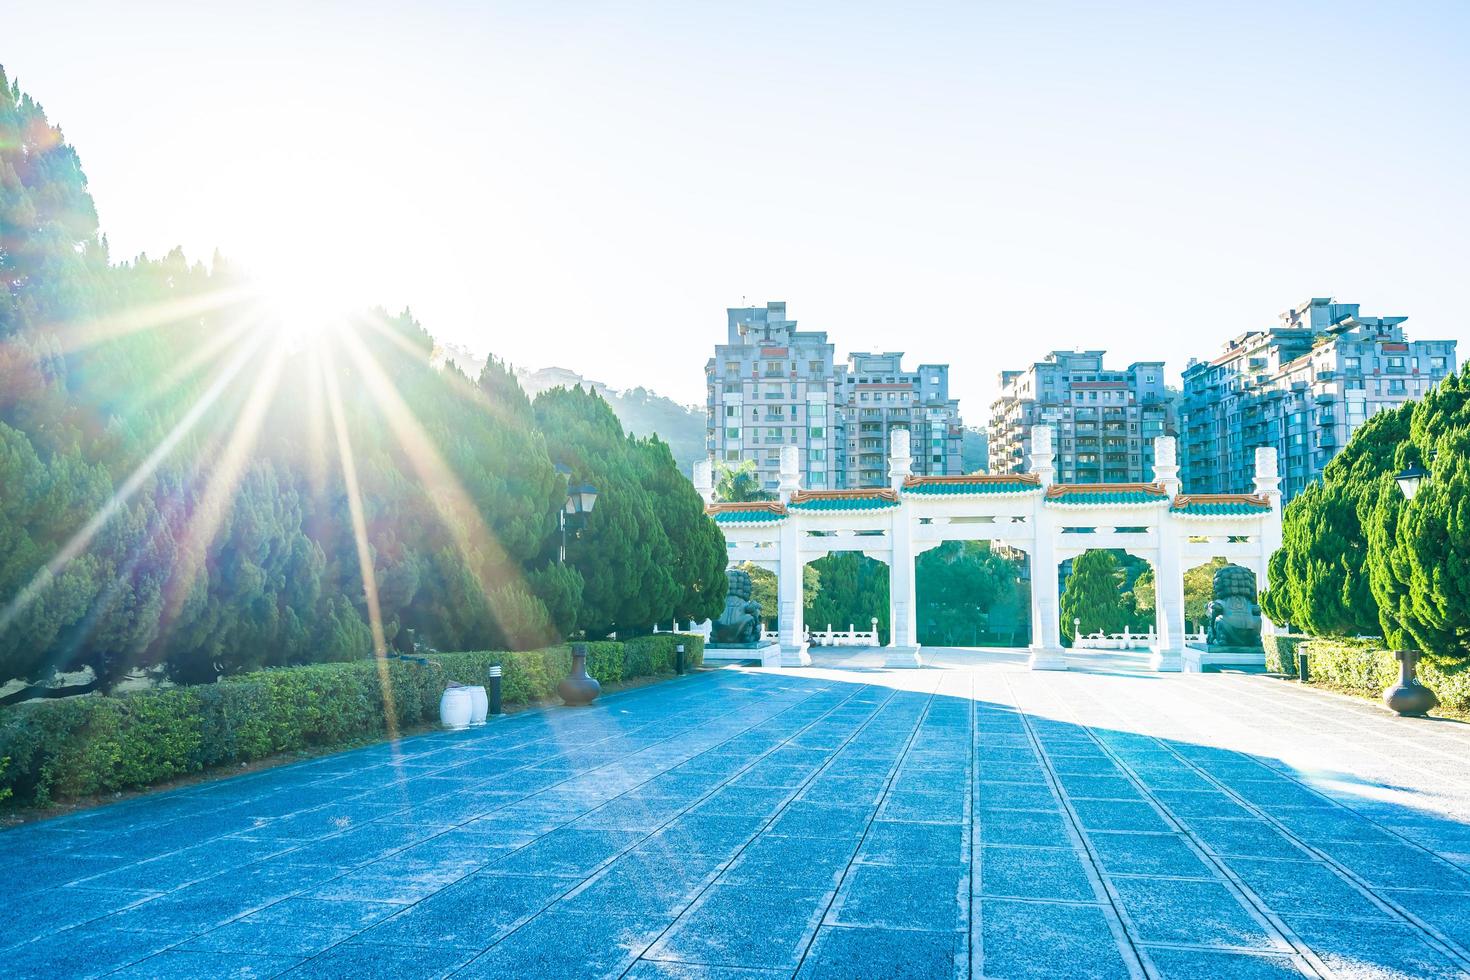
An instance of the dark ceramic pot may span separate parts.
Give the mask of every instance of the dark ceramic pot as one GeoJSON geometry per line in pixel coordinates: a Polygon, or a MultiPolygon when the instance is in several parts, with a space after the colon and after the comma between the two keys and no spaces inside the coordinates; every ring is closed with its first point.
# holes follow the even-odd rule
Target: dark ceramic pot
{"type": "Polygon", "coordinates": [[[598,697],[601,689],[598,681],[587,674],[586,667],[587,648],[585,644],[574,644],[572,651],[573,660],[571,674],[558,685],[557,691],[567,706],[586,706],[598,697]]]}
{"type": "Polygon", "coordinates": [[[1420,683],[1416,675],[1416,665],[1420,654],[1416,651],[1399,651],[1395,653],[1401,664],[1399,683],[1383,692],[1384,702],[1390,709],[1403,716],[1423,716],[1440,704],[1434,692],[1420,683]]]}

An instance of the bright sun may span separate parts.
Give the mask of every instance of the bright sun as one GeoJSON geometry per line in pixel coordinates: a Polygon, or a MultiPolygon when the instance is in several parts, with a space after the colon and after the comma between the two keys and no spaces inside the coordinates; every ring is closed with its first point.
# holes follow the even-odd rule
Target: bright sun
{"type": "Polygon", "coordinates": [[[285,341],[294,344],[310,343],[344,325],[352,311],[367,306],[366,296],[353,289],[347,270],[326,269],[318,262],[303,260],[252,273],[262,312],[263,326],[278,332],[285,341]]]}

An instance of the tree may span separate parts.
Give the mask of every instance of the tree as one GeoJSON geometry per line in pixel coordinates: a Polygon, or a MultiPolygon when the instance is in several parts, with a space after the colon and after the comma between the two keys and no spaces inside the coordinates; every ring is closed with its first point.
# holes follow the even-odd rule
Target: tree
{"type": "Polygon", "coordinates": [[[1070,643],[1075,640],[1074,620],[1080,620],[1080,627],[1084,634],[1100,631],[1107,633],[1121,632],[1128,623],[1128,612],[1123,603],[1123,571],[1117,559],[1109,550],[1091,549],[1074,559],[1060,600],[1061,630],[1063,637],[1070,643]]]}
{"type": "Polygon", "coordinates": [[[1371,508],[1367,516],[1369,577],[1385,640],[1393,647],[1409,646],[1441,661],[1464,662],[1470,658],[1470,366],[1441,382],[1412,407],[1407,439],[1399,446],[1390,465],[1373,482],[1371,508]],[[1411,499],[1405,499],[1394,482],[1395,473],[1417,461],[1430,472],[1411,499]]]}
{"type": "Polygon", "coordinates": [[[807,589],[804,594],[804,617],[806,625],[812,629],[825,629],[829,624],[835,629],[846,629],[849,625],[862,631],[871,628],[871,619],[877,617],[880,643],[888,643],[890,608],[890,580],[887,566],[858,552],[836,552],[809,564],[816,574],[816,587],[807,589]]]}
{"type": "Polygon", "coordinates": [[[947,541],[919,556],[916,562],[916,587],[917,619],[921,643],[940,645],[973,642],[986,631],[990,609],[1013,598],[1018,582],[1018,573],[1013,563],[992,551],[986,541],[947,541]]]}
{"type": "Polygon", "coordinates": [[[723,502],[749,502],[774,500],[777,496],[762,487],[754,461],[746,459],[732,466],[724,461],[716,464],[715,498],[723,502]]]}
{"type": "Polygon", "coordinates": [[[1379,610],[1370,578],[1367,524],[1378,498],[1379,478],[1393,468],[1398,448],[1408,437],[1413,406],[1382,411],[1368,420],[1324,470],[1322,482],[1311,484],[1288,505],[1283,516],[1283,543],[1270,559],[1270,587],[1261,597],[1262,610],[1271,619],[1320,636],[1353,636],[1378,633],[1380,626],[1379,610]]]}

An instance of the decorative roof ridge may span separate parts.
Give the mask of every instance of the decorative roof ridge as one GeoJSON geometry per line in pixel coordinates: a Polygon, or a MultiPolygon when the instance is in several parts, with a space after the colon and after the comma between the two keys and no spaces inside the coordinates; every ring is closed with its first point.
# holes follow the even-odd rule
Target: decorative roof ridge
{"type": "Polygon", "coordinates": [[[914,475],[906,478],[903,485],[906,488],[914,486],[941,484],[989,484],[1020,483],[1040,487],[1040,477],[1032,473],[1010,473],[1006,474],[972,473],[973,474],[914,475]]]}
{"type": "Polygon", "coordinates": [[[706,505],[706,513],[712,515],[722,513],[747,512],[767,512],[777,516],[783,516],[787,513],[786,506],[778,501],[745,501],[743,502],[714,502],[706,505]]]}
{"type": "Polygon", "coordinates": [[[1223,493],[1219,494],[1179,494],[1174,498],[1174,507],[1183,507],[1192,504],[1205,504],[1238,503],[1261,507],[1270,507],[1270,502],[1268,498],[1257,494],[1237,493],[1223,493]]]}
{"type": "Polygon", "coordinates": [[[808,501],[853,499],[854,500],[880,499],[896,503],[899,501],[898,493],[890,488],[845,488],[841,489],[823,489],[819,490],[805,489],[796,491],[790,498],[789,504],[800,504],[808,501]]]}
{"type": "Polygon", "coordinates": [[[1046,499],[1056,499],[1074,494],[1141,493],[1164,499],[1168,498],[1168,492],[1161,483],[1107,483],[1085,484],[1053,484],[1047,488],[1046,499]]]}

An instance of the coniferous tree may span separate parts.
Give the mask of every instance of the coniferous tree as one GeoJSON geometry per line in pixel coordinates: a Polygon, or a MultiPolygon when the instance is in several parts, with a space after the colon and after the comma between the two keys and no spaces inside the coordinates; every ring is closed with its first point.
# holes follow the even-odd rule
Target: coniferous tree
{"type": "Polygon", "coordinates": [[[1070,643],[1075,640],[1076,620],[1084,634],[1121,632],[1128,622],[1128,612],[1123,603],[1123,572],[1118,560],[1111,552],[1103,549],[1091,549],[1074,559],[1060,600],[1061,630],[1063,637],[1070,643]]]}

